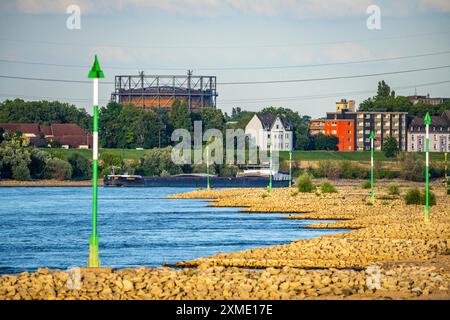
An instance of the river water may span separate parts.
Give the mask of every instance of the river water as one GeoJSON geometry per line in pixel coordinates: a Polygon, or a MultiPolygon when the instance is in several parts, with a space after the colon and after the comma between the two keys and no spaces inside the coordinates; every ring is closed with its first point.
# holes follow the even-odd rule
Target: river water
{"type": "MultiPolygon", "coordinates": [[[[154,266],[211,255],[216,253],[235,251],[256,247],[288,243],[296,239],[315,237],[343,231],[333,230],[311,230],[297,228],[317,222],[285,219],[279,219],[285,214],[258,214],[240,213],[238,208],[217,208],[207,207],[208,202],[203,200],[181,199],[165,199],[166,195],[193,190],[188,188],[99,188],[99,199],[98,229],[100,242],[100,259],[102,266],[117,267],[154,266]]],[[[0,189],[0,274],[34,271],[39,267],[64,269],[77,266],[85,266],[88,258],[88,244],[91,227],[91,189],[80,187],[9,187],[0,189]]]]}

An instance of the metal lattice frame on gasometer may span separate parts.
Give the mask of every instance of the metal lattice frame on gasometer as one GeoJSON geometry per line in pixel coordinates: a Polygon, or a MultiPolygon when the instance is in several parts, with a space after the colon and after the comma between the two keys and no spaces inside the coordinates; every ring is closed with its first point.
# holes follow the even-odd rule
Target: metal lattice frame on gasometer
{"type": "Polygon", "coordinates": [[[192,71],[189,70],[187,75],[146,75],[142,72],[138,75],[119,75],[115,76],[115,90],[111,97],[111,101],[120,102],[129,102],[133,101],[136,106],[144,108],[151,106],[155,106],[161,108],[170,108],[175,100],[179,98],[185,98],[190,111],[193,109],[193,100],[197,100],[201,108],[216,108],[216,99],[218,95],[216,88],[216,76],[196,76],[192,75],[192,71]]]}

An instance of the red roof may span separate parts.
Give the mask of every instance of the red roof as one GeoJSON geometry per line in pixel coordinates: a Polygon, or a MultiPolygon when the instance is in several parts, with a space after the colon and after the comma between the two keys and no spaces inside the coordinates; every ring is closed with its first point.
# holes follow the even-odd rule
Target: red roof
{"type": "Polygon", "coordinates": [[[51,127],[52,134],[55,136],[62,136],[69,135],[73,136],[82,135],[86,135],[86,133],[76,124],[52,124],[51,127]]]}
{"type": "Polygon", "coordinates": [[[7,131],[15,132],[19,131],[23,133],[24,134],[34,134],[38,136],[40,131],[39,129],[39,125],[35,124],[19,123],[0,123],[0,127],[7,131]]]}
{"type": "Polygon", "coordinates": [[[51,127],[47,125],[41,125],[40,128],[41,132],[42,132],[46,135],[44,136],[48,136],[52,135],[51,127]]]}
{"type": "Polygon", "coordinates": [[[14,132],[19,131],[25,134],[35,134],[37,138],[40,132],[44,133],[45,136],[51,136],[50,140],[57,141],[64,145],[68,145],[71,147],[77,148],[81,145],[88,145],[90,148],[92,145],[92,135],[86,134],[84,130],[80,128],[77,124],[52,124],[51,126],[45,125],[30,124],[14,123],[0,123],[0,127],[5,129],[5,130],[14,132]]]}

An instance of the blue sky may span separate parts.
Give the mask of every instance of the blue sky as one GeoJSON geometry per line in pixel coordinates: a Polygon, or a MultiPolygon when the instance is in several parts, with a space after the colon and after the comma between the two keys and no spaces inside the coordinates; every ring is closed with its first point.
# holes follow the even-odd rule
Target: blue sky
{"type": "MultiPolygon", "coordinates": [[[[108,82],[118,74],[134,74],[141,70],[148,74],[185,74],[187,69],[193,69],[196,75],[216,75],[219,82],[253,81],[318,78],[377,73],[450,65],[450,0],[414,0],[380,1],[358,0],[288,0],[282,1],[258,0],[99,0],[95,1],[67,0],[7,0],[0,3],[0,75],[9,76],[86,80],[93,54],[97,52],[108,82]],[[430,54],[436,55],[378,62],[294,68],[269,68],[276,66],[314,65],[430,54]],[[374,4],[381,8],[381,30],[369,30],[366,25],[367,7],[374,4]],[[81,8],[81,30],[68,30],[66,9],[73,3],[81,8]],[[268,67],[268,69],[244,70],[222,70],[229,68],[268,67]],[[22,62],[61,64],[67,67],[27,64],[22,62]]],[[[416,86],[419,94],[429,93],[433,96],[450,96],[450,82],[431,84],[450,80],[450,67],[436,70],[362,78],[277,84],[242,85],[218,85],[218,107],[229,114],[233,106],[248,110],[258,110],[269,105],[289,107],[303,114],[319,117],[334,109],[334,102],[342,98],[355,99],[358,103],[375,93],[377,82],[384,79],[401,95],[413,94],[416,86]]],[[[64,83],[20,80],[0,78],[0,99],[18,97],[66,101],[91,110],[91,85],[82,83],[64,83]]],[[[113,89],[113,85],[101,85],[101,103],[105,105],[113,89]]]]}

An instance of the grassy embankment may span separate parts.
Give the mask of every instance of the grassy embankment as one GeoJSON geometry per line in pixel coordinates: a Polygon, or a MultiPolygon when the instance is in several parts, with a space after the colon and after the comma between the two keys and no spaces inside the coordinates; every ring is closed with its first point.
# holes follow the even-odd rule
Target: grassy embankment
{"type": "MultiPolygon", "coordinates": [[[[324,160],[339,160],[362,161],[370,161],[370,152],[348,152],[326,151],[293,151],[293,160],[317,161],[324,160]]],[[[100,154],[106,152],[119,155],[126,160],[138,160],[147,154],[148,150],[124,149],[100,149],[100,154]]],[[[89,159],[92,155],[92,150],[74,149],[42,149],[54,155],[59,155],[66,159],[73,153],[80,153],[89,159]]],[[[396,159],[388,158],[384,156],[384,153],[380,152],[375,152],[374,157],[376,161],[396,161],[396,159]]],[[[444,161],[444,153],[430,153],[430,160],[444,161]]],[[[280,152],[280,161],[287,160],[289,159],[289,152],[280,152]]],[[[425,153],[418,153],[419,158],[425,160],[425,153]]]]}

